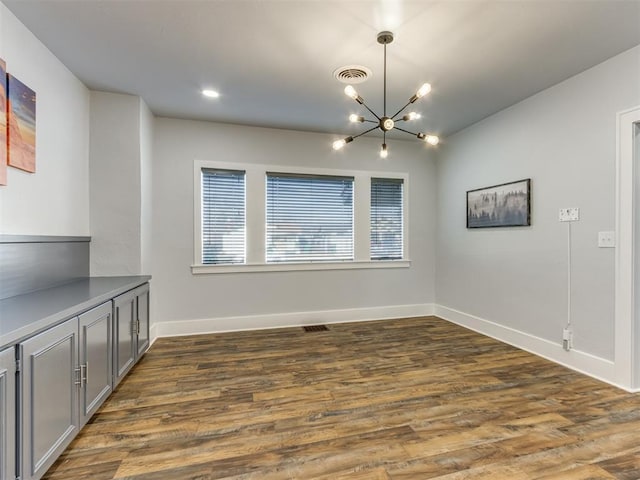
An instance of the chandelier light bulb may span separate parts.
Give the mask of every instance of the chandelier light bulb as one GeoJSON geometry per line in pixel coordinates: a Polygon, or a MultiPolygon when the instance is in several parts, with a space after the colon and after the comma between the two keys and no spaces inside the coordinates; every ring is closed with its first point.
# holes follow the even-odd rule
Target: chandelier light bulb
{"type": "Polygon", "coordinates": [[[333,149],[337,151],[344,147],[346,143],[343,138],[342,140],[338,140],[333,143],[333,149]]]}
{"type": "Polygon", "coordinates": [[[425,141],[431,145],[436,146],[434,145],[438,145],[439,141],[439,137],[434,135],[426,135],[425,141]]]}
{"type": "Polygon", "coordinates": [[[337,151],[344,147],[347,143],[353,142],[353,138],[354,137],[350,136],[343,139],[337,140],[333,143],[333,149],[337,151]]]}
{"type": "Polygon", "coordinates": [[[416,97],[419,98],[423,97],[431,91],[431,85],[428,83],[424,83],[419,89],[416,93],[416,97]]]}
{"type": "Polygon", "coordinates": [[[351,114],[349,117],[349,121],[353,123],[364,122],[364,117],[360,116],[356,114],[351,114]]]}
{"type": "Polygon", "coordinates": [[[383,146],[382,147],[380,151],[380,158],[385,159],[388,157],[388,152],[386,143],[385,143],[381,145],[383,146]]]}
{"type": "Polygon", "coordinates": [[[350,85],[347,85],[344,90],[344,93],[351,98],[355,100],[358,98],[358,94],[354,87],[350,85]]]}
{"type": "Polygon", "coordinates": [[[416,112],[410,112],[403,116],[403,120],[406,121],[414,120],[419,119],[421,118],[421,114],[416,112]]]}
{"type": "Polygon", "coordinates": [[[433,135],[422,133],[418,133],[416,137],[422,140],[423,140],[433,146],[438,145],[439,141],[439,137],[435,135],[433,135]]]}

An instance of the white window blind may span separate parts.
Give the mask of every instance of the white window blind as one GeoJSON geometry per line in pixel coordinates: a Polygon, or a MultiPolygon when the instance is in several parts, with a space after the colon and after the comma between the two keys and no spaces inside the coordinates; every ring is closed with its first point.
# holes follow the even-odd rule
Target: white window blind
{"type": "Polygon", "coordinates": [[[403,179],[371,178],[371,185],[371,260],[394,260],[403,258],[403,179]]]}
{"type": "Polygon", "coordinates": [[[245,262],[245,171],[239,171],[212,169],[202,169],[202,264],[236,264],[245,262]]]}
{"type": "Polygon", "coordinates": [[[300,262],[353,260],[353,177],[267,173],[267,242],[266,249],[267,263],[276,262],[300,262]]]}

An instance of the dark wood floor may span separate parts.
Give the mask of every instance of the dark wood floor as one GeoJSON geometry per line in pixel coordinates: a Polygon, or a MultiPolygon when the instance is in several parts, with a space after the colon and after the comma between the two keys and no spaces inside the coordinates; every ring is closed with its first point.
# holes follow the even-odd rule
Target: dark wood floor
{"type": "Polygon", "coordinates": [[[46,475],[47,480],[125,479],[146,480],[263,479],[375,479],[547,479],[579,480],[594,479],[640,480],[640,398],[434,317],[328,326],[330,331],[307,333],[300,328],[160,339],[46,475]]]}

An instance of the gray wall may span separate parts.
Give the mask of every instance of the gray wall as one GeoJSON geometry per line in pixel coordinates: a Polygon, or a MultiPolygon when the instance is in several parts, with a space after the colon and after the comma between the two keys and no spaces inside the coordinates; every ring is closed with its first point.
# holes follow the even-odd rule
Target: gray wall
{"type": "Polygon", "coordinates": [[[437,275],[437,303],[552,342],[561,342],[562,329],[567,318],[567,224],[558,222],[558,208],[579,206],[582,219],[572,225],[572,300],[575,348],[612,361],[614,350],[614,249],[597,249],[597,231],[615,230],[616,113],[640,104],[640,47],[636,47],[505,110],[447,139],[438,158],[437,275]],[[532,178],[532,227],[469,230],[465,228],[465,191],[523,178],[532,178]]]}
{"type": "Polygon", "coordinates": [[[141,273],[146,273],[151,271],[152,254],[152,216],[153,204],[152,192],[153,153],[153,133],[154,117],[144,101],[140,101],[140,164],[141,168],[140,177],[140,237],[141,243],[141,273]]]}
{"type": "Polygon", "coordinates": [[[0,2],[0,58],[6,61],[7,70],[37,93],[36,173],[32,174],[15,168],[7,168],[8,184],[0,187],[0,234],[74,236],[89,236],[89,168],[88,161],[89,139],[89,90],[0,2]]]}
{"type": "Polygon", "coordinates": [[[385,162],[378,158],[379,139],[360,139],[349,145],[348,151],[336,153],[331,150],[332,137],[328,135],[160,118],[155,121],[154,133],[153,234],[154,322],[328,310],[431,303],[434,299],[435,233],[435,165],[424,145],[414,141],[390,140],[391,155],[385,162]],[[403,269],[241,273],[237,274],[192,275],[190,269],[193,259],[193,165],[195,159],[247,163],[360,170],[408,172],[410,176],[410,231],[409,236],[412,267],[403,269]]]}
{"type": "Polygon", "coordinates": [[[150,250],[150,209],[151,188],[150,184],[152,119],[150,112],[140,97],[135,96],[92,91],[90,111],[90,146],[89,157],[90,169],[91,265],[91,275],[119,275],[149,273],[143,268],[150,268],[146,249],[150,250]]]}

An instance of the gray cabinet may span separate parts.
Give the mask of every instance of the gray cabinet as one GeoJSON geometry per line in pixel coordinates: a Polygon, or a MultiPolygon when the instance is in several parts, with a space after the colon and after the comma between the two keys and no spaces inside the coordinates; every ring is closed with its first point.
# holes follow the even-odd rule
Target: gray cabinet
{"type": "Polygon", "coordinates": [[[135,277],[93,277],[15,297],[0,299],[1,322],[0,343],[0,480],[39,480],[111,393],[115,385],[149,347],[149,276],[135,277]]]}
{"type": "Polygon", "coordinates": [[[137,325],[135,342],[136,340],[136,362],[146,351],[150,345],[150,329],[149,306],[149,284],[146,284],[139,287],[134,291],[136,295],[136,303],[137,325]]]}
{"type": "Polygon", "coordinates": [[[16,437],[15,423],[16,413],[15,403],[16,387],[15,354],[15,349],[12,347],[7,349],[0,351],[0,480],[14,480],[16,476],[15,455],[16,451],[15,447],[16,437]]]}
{"type": "Polygon", "coordinates": [[[84,425],[111,393],[112,389],[112,303],[108,302],[79,316],[79,364],[81,380],[80,397],[80,426],[84,425]]]}
{"type": "Polygon", "coordinates": [[[112,302],[107,302],[21,343],[18,347],[22,364],[22,411],[23,419],[22,442],[22,480],[39,479],[47,470],[112,391],[112,302]]]}
{"type": "Polygon", "coordinates": [[[22,459],[21,479],[26,480],[39,479],[46,471],[79,431],[78,398],[78,388],[82,381],[78,364],[78,321],[76,317],[25,341],[18,346],[22,363],[22,459]]]}
{"type": "Polygon", "coordinates": [[[137,328],[136,296],[135,290],[119,296],[114,299],[114,375],[113,384],[114,388],[124,377],[134,364],[136,355],[136,347],[135,340],[137,328]]]}
{"type": "Polygon", "coordinates": [[[128,372],[139,358],[143,355],[150,346],[149,295],[149,284],[145,284],[114,299],[114,388],[128,372]]]}

